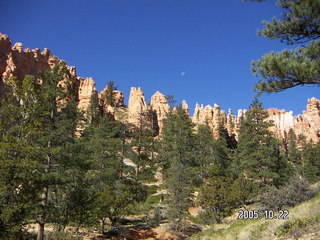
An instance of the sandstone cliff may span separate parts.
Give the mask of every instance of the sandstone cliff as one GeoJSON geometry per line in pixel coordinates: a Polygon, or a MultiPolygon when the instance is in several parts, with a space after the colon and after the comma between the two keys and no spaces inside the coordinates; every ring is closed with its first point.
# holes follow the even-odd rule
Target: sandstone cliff
{"type": "MultiPolygon", "coordinates": [[[[39,49],[30,50],[29,48],[23,49],[22,43],[15,43],[11,48],[11,42],[7,35],[0,33],[0,97],[3,96],[4,90],[3,81],[10,77],[16,77],[20,81],[24,80],[25,75],[31,75],[40,80],[40,75],[44,70],[52,68],[57,64],[64,62],[64,61],[53,55],[49,49],[45,48],[41,53],[39,49]]],[[[72,83],[72,87],[75,88],[75,96],[79,103],[78,107],[82,110],[86,110],[88,107],[90,102],[91,96],[97,94],[95,84],[92,78],[85,78],[77,77],[76,68],[72,66],[67,66],[67,70],[63,81],[68,81],[72,83]]]]}
{"type": "Polygon", "coordinates": [[[165,96],[159,91],[158,91],[151,97],[150,106],[150,107],[154,114],[154,127],[158,128],[159,132],[161,132],[163,127],[163,121],[166,117],[170,110],[170,107],[165,96]]]}
{"type": "MultiPolygon", "coordinates": [[[[113,90],[113,96],[114,106],[117,107],[124,107],[124,97],[122,92],[118,90],[113,90]]],[[[108,104],[107,103],[105,97],[106,99],[106,92],[108,88],[108,86],[106,86],[99,94],[99,105],[104,106],[102,107],[106,108],[108,104]]]]}
{"type": "MultiPolygon", "coordinates": [[[[106,88],[98,94],[94,80],[91,78],[82,78],[77,76],[75,67],[67,66],[67,72],[64,80],[71,81],[72,85],[75,89],[76,97],[79,103],[78,108],[84,111],[90,106],[90,101],[93,95],[102,112],[113,116],[115,119],[128,122],[137,125],[146,124],[161,133],[163,126],[163,122],[166,117],[167,113],[171,111],[170,107],[165,96],[158,91],[151,97],[150,106],[147,106],[145,97],[141,88],[131,88],[129,99],[128,107],[125,107],[123,93],[117,90],[114,93],[114,106],[109,106],[106,101],[105,94],[106,88]]],[[[0,33],[0,97],[2,97],[4,92],[4,87],[3,82],[6,78],[16,76],[21,82],[25,75],[33,75],[36,79],[40,79],[40,73],[45,70],[53,67],[54,65],[63,61],[52,54],[50,50],[45,48],[41,53],[39,49],[23,49],[22,43],[15,43],[12,48],[11,42],[7,35],[0,33]]],[[[293,116],[293,113],[273,108],[267,110],[269,114],[268,120],[274,121],[274,125],[271,129],[279,139],[285,139],[290,129],[293,129],[297,136],[303,134],[307,139],[311,139],[315,142],[320,141],[320,100],[312,97],[308,102],[306,109],[301,115],[293,116]]],[[[205,124],[210,127],[214,136],[217,138],[219,123],[223,124],[227,129],[230,135],[238,135],[240,126],[240,119],[245,115],[246,109],[239,109],[236,117],[230,109],[226,112],[220,109],[220,105],[209,106],[205,106],[197,104],[193,115],[192,120],[196,125],[205,124]]],[[[185,100],[182,103],[182,107],[187,114],[189,114],[189,107],[185,100]]]]}
{"type": "Polygon", "coordinates": [[[148,110],[144,94],[140,87],[132,87],[130,93],[128,105],[128,122],[137,125],[139,125],[146,120],[148,112],[148,110]]]}
{"type": "Polygon", "coordinates": [[[93,95],[97,96],[98,95],[97,92],[96,85],[93,79],[92,78],[88,78],[84,79],[80,77],[76,78],[80,81],[78,92],[79,100],[78,108],[84,111],[87,110],[90,105],[90,101],[93,95]]]}
{"type": "MultiPolygon", "coordinates": [[[[269,116],[267,119],[275,124],[270,129],[279,140],[286,140],[289,130],[292,129],[297,136],[302,134],[309,140],[316,142],[320,141],[320,100],[313,98],[309,99],[306,108],[302,115],[294,116],[292,111],[288,112],[274,108],[267,109],[269,116]]],[[[232,114],[230,109],[227,114],[220,109],[219,105],[215,104],[213,108],[209,105],[205,107],[202,105],[197,104],[195,108],[194,115],[192,119],[195,124],[207,124],[211,129],[215,138],[218,134],[218,127],[219,121],[223,123],[230,135],[235,134],[236,136],[239,134],[240,124],[240,118],[244,116],[246,111],[245,109],[238,110],[238,117],[232,114]]]]}
{"type": "Polygon", "coordinates": [[[226,122],[226,113],[222,110],[221,110],[219,105],[215,103],[213,107],[209,105],[205,106],[205,107],[202,105],[196,104],[193,117],[192,119],[193,121],[196,125],[203,124],[208,125],[212,131],[213,134],[215,138],[218,137],[218,133],[219,123],[225,124],[226,122]]]}

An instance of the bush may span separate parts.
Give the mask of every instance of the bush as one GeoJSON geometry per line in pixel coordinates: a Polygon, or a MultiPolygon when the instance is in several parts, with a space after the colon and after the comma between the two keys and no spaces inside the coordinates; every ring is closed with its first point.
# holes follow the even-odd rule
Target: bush
{"type": "Polygon", "coordinates": [[[272,187],[267,190],[260,198],[261,203],[268,209],[272,209],[279,210],[283,207],[291,207],[296,205],[302,202],[310,199],[314,196],[315,192],[311,189],[307,181],[299,176],[295,176],[289,180],[287,184],[279,189],[272,187]]]}
{"type": "Polygon", "coordinates": [[[44,235],[46,235],[46,240],[82,240],[82,237],[80,236],[74,236],[73,234],[69,233],[62,232],[56,231],[54,232],[48,232],[44,235]]]}
{"type": "Polygon", "coordinates": [[[301,218],[293,220],[288,221],[284,223],[284,224],[277,228],[276,233],[277,236],[289,236],[298,237],[303,234],[303,231],[312,220],[311,218],[307,217],[305,218],[301,218]]]}

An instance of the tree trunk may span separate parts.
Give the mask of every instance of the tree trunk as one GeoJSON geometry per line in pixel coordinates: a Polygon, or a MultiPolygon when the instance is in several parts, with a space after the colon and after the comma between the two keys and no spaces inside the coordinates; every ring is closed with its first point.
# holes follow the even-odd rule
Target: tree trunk
{"type": "Polygon", "coordinates": [[[43,222],[39,223],[39,227],[38,231],[37,240],[44,240],[45,238],[44,234],[45,224],[46,223],[43,222]]]}
{"type": "Polygon", "coordinates": [[[46,209],[45,209],[47,205],[48,199],[48,187],[44,187],[42,197],[42,212],[39,218],[39,228],[38,233],[37,240],[43,240],[45,239],[44,235],[44,231],[46,219],[46,209]]]}
{"type": "Polygon", "coordinates": [[[104,218],[102,218],[101,223],[101,233],[103,234],[105,229],[104,228],[105,223],[104,218]]]}
{"type": "MultiPolygon", "coordinates": [[[[47,213],[46,214],[46,209],[48,202],[49,187],[48,184],[46,184],[43,189],[42,198],[42,212],[39,217],[39,228],[38,233],[37,240],[45,240],[44,231],[46,221],[46,217],[47,213]]],[[[51,160],[49,156],[47,156],[47,165],[45,171],[45,173],[49,173],[50,169],[50,164],[51,160]]],[[[50,146],[50,142],[49,141],[48,146],[50,146]]]]}

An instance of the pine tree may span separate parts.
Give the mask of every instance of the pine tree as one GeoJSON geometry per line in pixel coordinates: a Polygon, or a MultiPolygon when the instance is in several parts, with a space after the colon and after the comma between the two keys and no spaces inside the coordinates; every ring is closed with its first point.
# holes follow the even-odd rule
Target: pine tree
{"type": "Polygon", "coordinates": [[[89,122],[94,124],[98,124],[101,118],[102,114],[102,112],[98,103],[98,98],[97,94],[93,94],[90,99],[90,102],[89,107],[87,111],[88,117],[89,122]]]}
{"type": "Polygon", "coordinates": [[[82,141],[86,143],[88,151],[87,156],[89,159],[89,171],[86,176],[91,185],[89,192],[93,192],[95,197],[94,209],[87,209],[93,214],[93,218],[101,221],[102,225],[101,231],[104,231],[104,224],[105,218],[109,218],[113,227],[115,228],[122,216],[129,214],[132,205],[146,199],[146,191],[142,184],[133,180],[135,175],[133,168],[124,164],[124,160],[129,156],[130,148],[128,141],[129,131],[125,124],[111,120],[107,115],[100,119],[99,124],[92,124],[85,129],[82,141]]]}
{"type": "MultiPolygon", "coordinates": [[[[198,202],[205,211],[200,215],[203,220],[208,223],[215,222],[221,222],[224,217],[230,214],[232,209],[236,208],[248,198],[251,187],[250,181],[245,179],[241,174],[238,178],[237,171],[234,171],[232,163],[233,159],[233,152],[234,146],[229,144],[230,137],[222,122],[220,117],[218,128],[218,139],[216,139],[210,147],[212,150],[209,156],[210,162],[207,166],[207,177],[204,181],[199,191],[198,202]]],[[[208,149],[204,149],[202,151],[208,151],[208,149]]]]}
{"type": "Polygon", "coordinates": [[[272,134],[268,128],[273,124],[266,121],[268,114],[262,107],[262,104],[257,97],[252,103],[249,111],[247,111],[245,118],[240,129],[239,140],[236,157],[239,163],[241,172],[248,178],[256,181],[261,186],[265,186],[268,184],[278,184],[285,172],[284,170],[287,166],[280,153],[278,141],[272,136],[272,134]]]}
{"type": "Polygon", "coordinates": [[[297,144],[297,138],[293,130],[291,128],[288,133],[288,144],[287,157],[289,162],[293,164],[297,171],[300,172],[301,170],[302,164],[302,160],[301,151],[298,149],[297,144]]]}
{"type": "Polygon", "coordinates": [[[317,0],[278,0],[276,4],[284,10],[280,20],[274,17],[271,22],[263,21],[264,29],[259,31],[259,35],[272,39],[278,39],[282,42],[289,45],[298,45],[302,46],[292,50],[284,50],[280,52],[271,52],[263,56],[260,60],[253,62],[252,67],[253,73],[262,79],[255,87],[260,91],[269,93],[272,92],[277,92],[300,85],[311,84],[320,84],[320,65],[319,61],[320,51],[320,40],[319,42],[320,32],[319,28],[320,22],[320,2],[317,0]]]}
{"type": "Polygon", "coordinates": [[[78,114],[76,102],[74,97],[70,99],[73,87],[75,87],[73,82],[69,81],[64,81],[67,66],[63,63],[55,65],[52,69],[46,70],[41,74],[42,84],[37,85],[36,97],[34,100],[35,108],[30,117],[37,125],[38,135],[34,135],[32,139],[33,143],[40,149],[42,153],[38,160],[38,180],[37,184],[40,196],[39,205],[35,212],[39,226],[39,228],[37,240],[44,240],[44,231],[45,225],[50,217],[51,201],[51,191],[58,186],[67,184],[68,178],[68,170],[72,155],[69,151],[69,145],[72,144],[75,138],[75,132],[79,115],[78,114]]]}
{"type": "Polygon", "coordinates": [[[214,145],[215,147],[213,136],[211,132],[211,129],[206,125],[199,125],[197,130],[196,137],[196,153],[197,157],[196,159],[198,166],[199,164],[199,169],[200,173],[199,174],[202,180],[206,180],[209,176],[209,171],[208,173],[209,166],[215,162],[214,155],[214,150],[215,152],[214,145]]]}
{"type": "Polygon", "coordinates": [[[133,177],[137,182],[150,181],[154,180],[155,168],[155,161],[154,157],[155,147],[155,141],[154,136],[155,134],[152,128],[152,117],[150,113],[145,113],[140,116],[138,125],[131,127],[131,150],[130,158],[135,165],[136,171],[133,177]]]}
{"type": "Polygon", "coordinates": [[[188,115],[179,107],[175,113],[169,113],[164,123],[163,132],[163,138],[161,142],[161,149],[159,158],[161,159],[163,167],[165,180],[165,184],[168,190],[168,213],[170,221],[174,230],[181,230],[185,225],[185,217],[190,203],[192,188],[192,174],[197,171],[193,169],[197,166],[194,153],[195,145],[194,147],[195,137],[193,131],[193,124],[188,115]]]}
{"type": "Polygon", "coordinates": [[[115,94],[116,87],[113,85],[116,84],[112,81],[110,81],[107,83],[107,87],[105,92],[104,93],[105,100],[107,105],[112,106],[112,107],[115,106],[114,98],[115,94]]]}
{"type": "Polygon", "coordinates": [[[303,167],[303,174],[307,179],[308,180],[313,183],[319,180],[320,178],[320,143],[319,143],[315,145],[311,143],[306,148],[303,152],[303,159],[305,163],[303,167]]]}
{"type": "Polygon", "coordinates": [[[30,117],[35,109],[33,99],[36,86],[33,76],[26,76],[21,84],[15,77],[5,80],[5,86],[6,89],[4,99],[0,99],[0,239],[18,239],[21,235],[23,224],[29,220],[30,214],[29,214],[37,199],[37,190],[35,186],[37,164],[37,160],[41,155],[41,150],[34,145],[32,139],[30,141],[30,136],[37,135],[36,122],[30,117]]]}

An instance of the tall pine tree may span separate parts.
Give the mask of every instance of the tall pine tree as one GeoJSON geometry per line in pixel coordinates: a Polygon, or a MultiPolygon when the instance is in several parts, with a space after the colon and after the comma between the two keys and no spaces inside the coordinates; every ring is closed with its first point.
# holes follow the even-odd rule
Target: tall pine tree
{"type": "Polygon", "coordinates": [[[162,162],[164,173],[166,186],[168,190],[168,216],[174,230],[182,230],[185,225],[185,218],[187,214],[190,203],[192,190],[192,176],[195,171],[193,170],[197,165],[194,152],[195,148],[195,138],[193,128],[193,124],[189,117],[182,108],[178,108],[176,112],[168,114],[167,118],[164,123],[161,145],[160,158],[162,162]]]}
{"type": "Polygon", "coordinates": [[[273,123],[266,121],[268,114],[263,108],[257,96],[250,106],[250,110],[248,110],[240,128],[239,140],[236,157],[239,163],[240,170],[244,175],[245,177],[253,180],[261,187],[271,184],[279,184],[286,173],[287,165],[280,153],[279,144],[272,134],[269,128],[273,123]]]}

